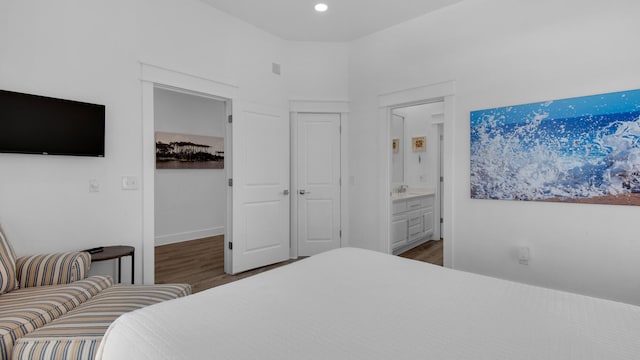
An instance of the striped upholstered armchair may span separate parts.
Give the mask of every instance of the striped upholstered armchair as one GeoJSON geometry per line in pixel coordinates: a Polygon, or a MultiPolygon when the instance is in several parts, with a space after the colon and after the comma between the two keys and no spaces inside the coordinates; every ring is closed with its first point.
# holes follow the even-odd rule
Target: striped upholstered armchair
{"type": "Polygon", "coordinates": [[[28,256],[17,258],[0,227],[0,360],[41,359],[92,359],[108,326],[120,315],[144,306],[190,294],[192,290],[188,284],[146,285],[114,285],[111,276],[87,276],[91,261],[90,253],[84,252],[73,252],[28,256]]]}
{"type": "Polygon", "coordinates": [[[61,253],[20,257],[16,261],[16,275],[18,283],[18,288],[53,285],[69,284],[84,279],[88,273],[91,262],[91,257],[89,253],[85,252],[68,252],[66,253],[61,253]]]}
{"type": "Polygon", "coordinates": [[[44,255],[29,256],[17,258],[10,244],[0,228],[0,359],[11,359],[12,350],[17,340],[57,319],[112,285],[112,279],[107,276],[98,276],[86,278],[90,264],[90,254],[83,252],[73,252],[44,255]]]}

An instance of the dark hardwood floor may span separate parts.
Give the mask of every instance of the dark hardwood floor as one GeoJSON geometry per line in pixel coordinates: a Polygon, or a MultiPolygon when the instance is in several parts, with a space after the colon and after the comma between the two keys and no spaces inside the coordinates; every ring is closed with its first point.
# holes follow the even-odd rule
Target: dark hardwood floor
{"type": "Polygon", "coordinates": [[[159,284],[164,283],[188,283],[192,285],[192,289],[194,293],[212,287],[208,285],[212,279],[224,274],[224,253],[223,251],[224,239],[222,235],[183,242],[158,246],[155,247],[155,282],[159,284]]]}
{"type": "MultiPolygon", "coordinates": [[[[224,239],[222,235],[155,247],[155,275],[156,283],[190,283],[194,293],[251,276],[258,273],[291,263],[298,260],[290,260],[241,273],[236,275],[229,275],[224,273],[224,239]]],[[[403,257],[435,264],[443,266],[443,250],[442,241],[430,241],[399,255],[403,257]]]]}
{"type": "Polygon", "coordinates": [[[432,240],[427,242],[405,252],[398,255],[402,257],[416,260],[430,263],[438,265],[443,266],[443,240],[434,241],[436,240],[432,240]]]}

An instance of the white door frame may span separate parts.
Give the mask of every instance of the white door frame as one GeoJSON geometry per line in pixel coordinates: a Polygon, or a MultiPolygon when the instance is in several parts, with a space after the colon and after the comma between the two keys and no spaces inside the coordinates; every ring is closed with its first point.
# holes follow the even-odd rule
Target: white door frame
{"type": "MultiPolygon", "coordinates": [[[[439,178],[438,177],[437,182],[436,191],[438,195],[438,202],[435,206],[437,210],[436,224],[438,227],[438,239],[443,240],[443,208],[444,200],[443,202],[444,180],[444,173],[443,169],[444,163],[444,122],[438,122],[433,125],[437,127],[438,141],[438,160],[437,162],[439,178]]],[[[445,114],[440,114],[443,119],[445,114]]]]}
{"type": "Polygon", "coordinates": [[[348,179],[348,154],[347,150],[348,142],[348,125],[349,101],[324,101],[290,100],[291,139],[291,224],[291,258],[298,258],[298,207],[297,196],[294,196],[298,188],[298,160],[297,147],[299,126],[298,128],[298,113],[325,113],[340,114],[340,121],[341,131],[340,136],[341,152],[340,156],[341,166],[341,181],[340,185],[341,199],[340,207],[341,215],[341,228],[342,232],[341,243],[341,247],[345,247],[349,245],[348,209],[348,188],[346,179],[348,179]]]}
{"type": "Polygon", "coordinates": [[[383,253],[391,253],[390,231],[391,211],[390,189],[391,161],[390,140],[390,131],[391,113],[393,108],[443,101],[444,105],[444,174],[443,174],[446,184],[443,196],[443,216],[445,220],[443,224],[444,266],[453,268],[454,262],[452,248],[454,243],[453,194],[453,171],[454,167],[453,150],[453,133],[455,82],[451,81],[383,94],[378,96],[379,116],[379,158],[381,162],[379,168],[379,193],[380,199],[379,220],[379,247],[383,253]]]}
{"type": "MultiPolygon", "coordinates": [[[[147,284],[155,284],[155,258],[154,254],[155,242],[155,231],[154,227],[155,217],[154,203],[155,185],[154,177],[155,173],[155,146],[154,103],[154,88],[158,87],[217,99],[227,102],[227,112],[229,112],[229,101],[235,105],[238,98],[239,88],[234,85],[219,82],[194,75],[184,73],[145,63],[141,63],[142,107],[142,218],[142,283],[147,284]]],[[[230,210],[228,207],[225,228],[225,267],[231,258],[226,243],[230,237],[230,210]]],[[[233,106],[231,113],[235,116],[237,106],[233,106]]],[[[228,190],[226,199],[230,200],[230,191],[228,190]]],[[[230,174],[230,168],[225,170],[230,174]]]]}

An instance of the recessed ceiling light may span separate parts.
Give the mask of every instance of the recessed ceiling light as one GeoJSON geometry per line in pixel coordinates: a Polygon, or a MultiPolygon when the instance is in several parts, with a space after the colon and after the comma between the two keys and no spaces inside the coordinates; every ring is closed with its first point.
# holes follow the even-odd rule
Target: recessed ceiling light
{"type": "Polygon", "coordinates": [[[318,12],[325,12],[328,8],[329,7],[325,4],[323,3],[319,3],[315,5],[314,9],[318,12]]]}

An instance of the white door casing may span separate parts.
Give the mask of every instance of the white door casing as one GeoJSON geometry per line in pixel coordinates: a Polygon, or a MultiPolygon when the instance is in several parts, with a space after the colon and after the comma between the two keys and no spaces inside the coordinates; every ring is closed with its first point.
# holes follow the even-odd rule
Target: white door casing
{"type": "MultiPolygon", "coordinates": [[[[452,131],[447,130],[454,126],[455,80],[381,94],[378,98],[379,114],[379,156],[381,160],[379,168],[379,202],[380,206],[378,216],[379,221],[378,225],[379,235],[379,251],[391,254],[391,201],[389,193],[391,178],[391,153],[389,149],[391,113],[393,108],[443,101],[444,105],[443,122],[444,141],[443,150],[443,169],[441,173],[444,179],[453,179],[453,170],[454,166],[453,152],[454,144],[452,131]]],[[[455,242],[455,235],[452,202],[454,192],[453,181],[448,181],[441,194],[443,203],[441,216],[446,220],[442,225],[442,233],[444,249],[444,267],[455,267],[452,249],[455,242]]]]}
{"type": "Polygon", "coordinates": [[[333,113],[300,113],[298,117],[298,137],[297,146],[298,160],[297,164],[298,178],[298,187],[293,195],[297,197],[298,227],[298,256],[309,256],[340,247],[341,243],[340,183],[341,179],[340,152],[340,114],[333,113]]]}
{"type": "Polygon", "coordinates": [[[289,206],[289,121],[284,110],[253,104],[242,104],[234,103],[234,116],[232,126],[233,179],[232,190],[233,195],[232,218],[233,239],[232,248],[232,274],[290,259],[289,222],[290,217],[289,206]]]}
{"type": "Polygon", "coordinates": [[[442,225],[444,220],[443,216],[444,180],[444,133],[444,126],[441,122],[438,126],[438,172],[440,176],[437,182],[438,183],[437,192],[437,202],[438,203],[434,204],[435,210],[435,219],[436,223],[434,231],[435,239],[443,239],[443,229],[442,225]]]}
{"type": "MultiPolygon", "coordinates": [[[[141,264],[142,271],[136,271],[142,278],[143,284],[155,284],[154,270],[155,266],[154,251],[155,247],[154,212],[154,201],[155,185],[154,181],[155,167],[154,109],[154,87],[160,87],[175,91],[183,92],[200,96],[210,97],[221,101],[225,101],[228,105],[236,100],[238,95],[238,87],[234,85],[207,79],[201,76],[189,74],[146,63],[140,63],[142,94],[142,177],[141,181],[142,199],[142,236],[141,251],[136,251],[136,256],[140,253],[141,261],[135,264],[141,264]]],[[[230,237],[228,226],[225,230],[225,238],[230,237]]],[[[227,253],[225,253],[225,266],[227,261],[227,253]]],[[[230,173],[230,168],[225,170],[230,173]]]]}

